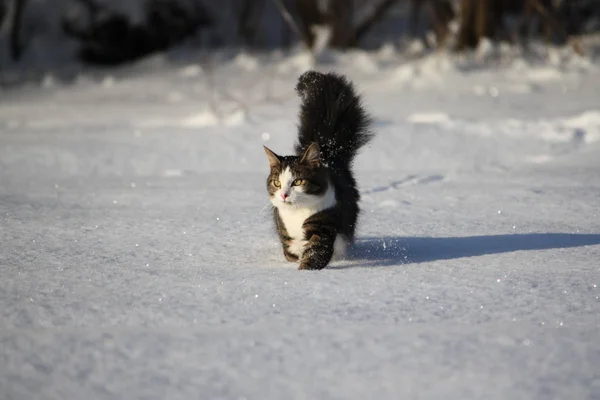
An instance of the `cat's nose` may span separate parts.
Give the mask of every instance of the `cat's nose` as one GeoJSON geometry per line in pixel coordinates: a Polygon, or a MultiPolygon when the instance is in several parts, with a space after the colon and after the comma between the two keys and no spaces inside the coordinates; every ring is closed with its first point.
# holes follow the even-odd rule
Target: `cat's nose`
{"type": "Polygon", "coordinates": [[[282,200],[284,201],[289,197],[288,194],[284,193],[282,193],[281,196],[282,200]]]}

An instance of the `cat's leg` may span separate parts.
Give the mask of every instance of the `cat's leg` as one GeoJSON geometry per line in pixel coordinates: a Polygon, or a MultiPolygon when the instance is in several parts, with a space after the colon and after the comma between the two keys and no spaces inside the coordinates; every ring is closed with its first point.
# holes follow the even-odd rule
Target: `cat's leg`
{"type": "Polygon", "coordinates": [[[299,258],[299,257],[292,253],[288,251],[288,247],[286,243],[283,243],[283,250],[284,256],[288,262],[298,262],[299,258]]]}
{"type": "Polygon", "coordinates": [[[282,245],[284,257],[289,262],[298,262],[299,257],[289,251],[289,245],[292,239],[288,236],[287,231],[282,221],[277,209],[274,209],[274,217],[275,223],[280,241],[282,245]]]}
{"type": "Polygon", "coordinates": [[[334,240],[328,237],[322,237],[317,235],[313,235],[307,244],[301,259],[299,269],[312,270],[319,270],[325,268],[332,258],[334,246],[333,248],[334,240]]]}
{"type": "Polygon", "coordinates": [[[334,250],[334,246],[336,235],[336,229],[330,217],[327,213],[319,213],[306,220],[303,226],[305,231],[305,235],[307,242],[305,249],[300,260],[300,265],[299,269],[319,270],[325,268],[332,258],[334,250]]]}
{"type": "Polygon", "coordinates": [[[333,261],[343,260],[345,258],[348,246],[349,246],[349,242],[348,238],[344,235],[339,232],[336,236],[334,243],[334,249],[333,253],[332,260],[333,261]]]}

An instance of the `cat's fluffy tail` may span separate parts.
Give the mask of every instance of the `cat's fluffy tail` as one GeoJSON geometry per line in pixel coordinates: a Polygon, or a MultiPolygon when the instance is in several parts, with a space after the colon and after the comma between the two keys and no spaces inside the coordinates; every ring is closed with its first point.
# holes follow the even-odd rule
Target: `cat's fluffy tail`
{"type": "Polygon", "coordinates": [[[353,160],[359,149],[367,143],[372,137],[370,129],[371,120],[361,103],[361,99],[350,82],[343,76],[332,73],[323,74],[315,71],[308,71],[299,77],[296,89],[302,100],[299,118],[300,122],[299,126],[298,141],[295,147],[296,154],[301,156],[312,143],[317,143],[321,153],[321,160],[331,167],[341,167],[350,168],[353,160]]]}

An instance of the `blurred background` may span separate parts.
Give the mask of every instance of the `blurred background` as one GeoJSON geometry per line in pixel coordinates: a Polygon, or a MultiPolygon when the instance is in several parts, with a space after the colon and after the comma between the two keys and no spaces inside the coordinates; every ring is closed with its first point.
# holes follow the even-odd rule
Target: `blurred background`
{"type": "MultiPolygon", "coordinates": [[[[15,70],[34,66],[38,69],[50,69],[76,62],[92,65],[113,66],[125,64],[150,54],[182,46],[205,50],[236,48],[262,50],[287,49],[301,45],[317,55],[325,47],[344,50],[354,48],[373,49],[392,42],[397,50],[419,54],[442,49],[457,52],[478,47],[483,43],[513,43],[526,49],[532,40],[572,47],[577,54],[584,54],[586,50],[581,44],[581,37],[600,31],[600,0],[218,0],[0,0],[0,70],[15,70]]],[[[9,79],[3,75],[4,84],[9,79]]]]}

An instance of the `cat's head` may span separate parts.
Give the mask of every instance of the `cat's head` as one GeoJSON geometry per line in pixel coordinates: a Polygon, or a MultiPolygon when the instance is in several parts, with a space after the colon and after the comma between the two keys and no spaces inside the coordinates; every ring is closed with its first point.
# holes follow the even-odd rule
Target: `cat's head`
{"type": "Polygon", "coordinates": [[[314,207],[322,203],[329,189],[329,174],[327,168],[321,163],[319,148],[315,142],[306,149],[302,156],[280,156],[264,146],[269,162],[271,171],[267,181],[267,188],[271,202],[276,207],[314,207]]]}

